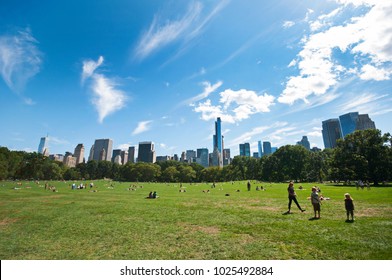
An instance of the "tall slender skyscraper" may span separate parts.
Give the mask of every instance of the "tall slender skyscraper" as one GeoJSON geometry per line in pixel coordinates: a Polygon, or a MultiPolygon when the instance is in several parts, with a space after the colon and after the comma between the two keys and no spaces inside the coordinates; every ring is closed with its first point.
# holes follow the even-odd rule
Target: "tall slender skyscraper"
{"type": "Polygon", "coordinates": [[[220,117],[218,117],[216,122],[215,123],[215,134],[213,137],[213,148],[217,147],[219,153],[222,154],[223,150],[222,140],[221,125],[221,121],[220,117]]]}
{"type": "Polygon", "coordinates": [[[113,141],[110,139],[97,139],[96,141],[95,139],[93,154],[93,160],[100,161],[100,160],[111,161],[112,149],[113,141]]]}
{"type": "Polygon", "coordinates": [[[221,131],[221,121],[220,117],[218,117],[216,122],[215,123],[215,135],[213,135],[213,147],[212,160],[211,162],[213,166],[217,166],[222,167],[223,165],[223,158],[222,160],[223,152],[223,137],[221,131]]]}
{"type": "Polygon", "coordinates": [[[340,124],[339,119],[335,118],[336,119],[330,119],[322,122],[322,132],[324,144],[325,148],[332,148],[336,147],[336,142],[337,140],[342,138],[341,128],[340,124]]]}

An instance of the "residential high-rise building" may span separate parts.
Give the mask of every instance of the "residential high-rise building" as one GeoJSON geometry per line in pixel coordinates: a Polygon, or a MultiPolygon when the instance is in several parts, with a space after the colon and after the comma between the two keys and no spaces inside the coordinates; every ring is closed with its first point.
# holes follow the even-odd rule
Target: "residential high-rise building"
{"type": "Polygon", "coordinates": [[[267,141],[264,141],[263,144],[263,155],[268,155],[272,154],[272,152],[271,143],[267,141]]]}
{"type": "Polygon", "coordinates": [[[76,164],[79,164],[84,162],[84,145],[82,144],[78,144],[75,148],[74,152],[74,156],[76,159],[76,164]]]}
{"type": "Polygon", "coordinates": [[[322,132],[324,144],[325,148],[332,148],[336,147],[336,144],[337,140],[342,138],[341,128],[340,124],[339,119],[335,118],[334,119],[330,119],[322,122],[322,132]]]}
{"type": "Polygon", "coordinates": [[[356,124],[356,130],[377,129],[376,128],[374,121],[371,120],[368,114],[359,114],[358,117],[356,124]]]}
{"type": "Polygon", "coordinates": [[[114,161],[117,156],[121,156],[121,149],[114,149],[112,153],[111,161],[114,162],[114,161]]]}
{"type": "Polygon", "coordinates": [[[223,165],[225,166],[230,164],[231,162],[231,153],[229,148],[225,148],[227,149],[223,149],[223,165]]]}
{"type": "Polygon", "coordinates": [[[187,150],[186,153],[186,161],[189,163],[191,163],[195,161],[196,159],[196,151],[192,150],[187,150]]]}
{"type": "Polygon", "coordinates": [[[358,112],[351,112],[340,116],[339,117],[341,132],[343,138],[347,135],[354,132],[355,131],[358,117],[358,112]]]}
{"type": "Polygon", "coordinates": [[[49,156],[48,143],[48,137],[41,137],[38,149],[38,153],[49,156]]]}
{"type": "Polygon", "coordinates": [[[260,159],[263,155],[262,149],[262,145],[261,141],[258,141],[258,152],[260,159]]]}
{"type": "Polygon", "coordinates": [[[100,160],[111,161],[112,151],[113,141],[110,139],[99,139],[95,140],[93,152],[93,160],[100,161],[100,160]]]}
{"type": "Polygon", "coordinates": [[[122,151],[121,152],[121,164],[123,165],[127,163],[128,161],[128,151],[126,150],[122,151]]]}
{"type": "Polygon", "coordinates": [[[138,153],[138,157],[137,161],[140,162],[156,163],[156,156],[154,148],[154,144],[155,143],[146,141],[144,142],[140,142],[139,144],[138,153]]]}
{"type": "Polygon", "coordinates": [[[94,156],[94,145],[91,146],[93,147],[91,147],[88,159],[88,161],[92,161],[94,156]]]}
{"type": "Polygon", "coordinates": [[[207,148],[198,148],[196,152],[196,162],[204,167],[208,167],[209,165],[209,152],[207,148]]]}
{"type": "Polygon", "coordinates": [[[239,144],[240,157],[241,156],[245,156],[250,157],[251,155],[250,149],[250,145],[249,143],[245,143],[243,144],[239,144]]]}
{"type": "Polygon", "coordinates": [[[214,150],[211,156],[211,165],[214,166],[223,167],[223,162],[221,152],[220,154],[217,146],[214,149],[214,150]]]}
{"type": "Polygon", "coordinates": [[[220,117],[218,117],[216,122],[215,123],[215,134],[213,137],[213,148],[214,150],[216,146],[217,148],[219,153],[222,154],[223,150],[221,129],[221,121],[220,117]]]}
{"type": "Polygon", "coordinates": [[[308,136],[303,136],[300,142],[299,140],[297,143],[297,145],[300,145],[304,147],[308,150],[310,150],[310,143],[307,137],[308,136]]]}
{"type": "Polygon", "coordinates": [[[128,162],[135,163],[135,148],[134,146],[130,146],[128,149],[128,162]]]}

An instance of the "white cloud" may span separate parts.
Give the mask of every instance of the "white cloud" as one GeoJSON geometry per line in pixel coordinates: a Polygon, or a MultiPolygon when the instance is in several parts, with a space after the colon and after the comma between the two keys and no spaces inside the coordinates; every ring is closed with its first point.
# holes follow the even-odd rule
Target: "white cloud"
{"type": "MultiPolygon", "coordinates": [[[[388,1],[341,1],[339,2],[346,5],[350,3],[356,5],[366,4],[368,8],[363,16],[352,18],[343,25],[339,25],[333,26],[324,31],[304,36],[302,41],[304,45],[302,49],[295,60],[299,70],[299,75],[289,77],[285,87],[278,99],[280,103],[292,104],[298,100],[303,100],[306,104],[308,96],[325,94],[329,89],[339,83],[342,74],[359,73],[359,78],[368,79],[384,79],[390,75],[385,68],[388,63],[392,62],[392,17],[392,2],[388,1]],[[334,60],[333,53],[334,49],[339,49],[342,53],[350,52],[353,56],[353,62],[357,63],[366,58],[371,60],[373,67],[379,70],[373,69],[368,66],[361,72],[345,68],[340,65],[334,60]]],[[[333,24],[332,19],[341,12],[342,6],[330,13],[318,18],[331,20],[331,25],[333,24]]],[[[294,59],[289,66],[295,66],[294,59]]],[[[350,10],[352,7],[344,7],[344,9],[350,10]]]]}
{"type": "Polygon", "coordinates": [[[38,42],[32,35],[29,29],[19,30],[15,35],[6,35],[0,36],[0,74],[9,88],[16,93],[21,93],[29,79],[30,79],[39,73],[42,62],[42,55],[37,46],[38,42]]]}
{"type": "Polygon", "coordinates": [[[112,80],[105,77],[105,76],[98,74],[94,74],[94,80],[92,88],[95,95],[94,96],[92,102],[95,106],[98,112],[99,116],[99,122],[102,123],[104,118],[108,115],[113,113],[119,110],[124,107],[126,102],[127,98],[124,92],[115,88],[116,84],[112,80]]]}
{"type": "Polygon", "coordinates": [[[92,102],[98,112],[98,120],[101,124],[105,117],[123,108],[125,104],[128,99],[125,92],[115,88],[119,85],[112,79],[108,78],[102,74],[96,73],[96,71],[102,64],[104,60],[103,56],[100,56],[96,62],[92,60],[87,60],[83,62],[82,79],[83,84],[86,79],[92,79],[91,87],[93,94],[92,102]]]}
{"type": "Polygon", "coordinates": [[[269,107],[273,105],[274,97],[266,93],[258,96],[256,92],[244,89],[236,91],[229,89],[227,89],[220,93],[219,105],[213,105],[210,99],[200,103],[195,106],[194,111],[202,114],[201,119],[208,121],[220,117],[224,121],[230,123],[235,123],[247,119],[252,115],[258,113],[270,112],[269,107]]]}
{"type": "Polygon", "coordinates": [[[210,82],[206,81],[205,81],[200,84],[204,86],[204,88],[203,92],[183,102],[185,104],[190,104],[206,98],[212,93],[216,91],[223,83],[222,81],[219,81],[212,85],[211,84],[210,82]]]}
{"type": "Polygon", "coordinates": [[[98,60],[99,61],[87,60],[83,62],[82,77],[82,84],[85,80],[86,79],[92,77],[96,69],[100,66],[101,66],[104,60],[103,56],[100,56],[98,60]]]}
{"type": "Polygon", "coordinates": [[[361,68],[360,78],[363,80],[377,80],[375,81],[389,80],[391,75],[392,75],[392,71],[391,70],[389,71],[385,69],[379,68],[377,68],[369,64],[365,65],[361,68]]]}
{"type": "Polygon", "coordinates": [[[285,28],[289,28],[295,25],[295,22],[291,21],[285,21],[282,26],[285,28]]]}
{"type": "Polygon", "coordinates": [[[146,121],[143,121],[139,122],[137,126],[132,133],[132,135],[136,135],[147,131],[151,129],[151,125],[152,121],[150,120],[146,121]]]}
{"type": "Polygon", "coordinates": [[[381,95],[376,94],[372,93],[367,93],[359,95],[351,96],[350,96],[346,102],[342,103],[339,107],[339,111],[342,112],[346,112],[355,111],[371,113],[372,110],[379,111],[377,110],[383,109],[385,105],[386,106],[391,107],[388,105],[388,101],[384,100],[389,96],[387,94],[381,95]]]}
{"type": "Polygon", "coordinates": [[[136,58],[143,59],[158,49],[163,47],[178,39],[180,36],[184,36],[189,34],[189,30],[193,23],[199,16],[201,12],[202,8],[202,4],[195,1],[189,8],[187,12],[181,19],[174,21],[168,21],[163,25],[158,22],[159,21],[158,16],[155,16],[153,22],[152,22],[148,31],[144,33],[137,46],[135,52],[136,58]]]}

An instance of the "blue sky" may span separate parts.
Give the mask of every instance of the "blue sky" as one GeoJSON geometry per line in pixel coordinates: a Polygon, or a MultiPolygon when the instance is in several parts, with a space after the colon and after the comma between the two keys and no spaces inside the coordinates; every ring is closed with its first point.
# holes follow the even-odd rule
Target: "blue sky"
{"type": "Polygon", "coordinates": [[[269,141],[276,147],[288,144],[294,144],[306,134],[312,145],[324,148],[321,131],[321,121],[350,112],[367,113],[383,133],[392,131],[392,1],[366,0],[293,1],[289,0],[265,1],[250,0],[160,1],[149,0],[141,1],[109,0],[96,1],[33,1],[1,0],[0,6],[0,145],[14,150],[37,151],[40,137],[49,135],[49,153],[72,152],[78,143],[83,143],[87,154],[95,139],[111,138],[115,148],[125,148],[143,141],[153,141],[158,155],[172,155],[189,149],[212,148],[215,118],[221,117],[225,148],[230,148],[233,156],[238,154],[238,145],[248,141],[251,145],[251,152],[257,152],[257,141],[269,141]]]}

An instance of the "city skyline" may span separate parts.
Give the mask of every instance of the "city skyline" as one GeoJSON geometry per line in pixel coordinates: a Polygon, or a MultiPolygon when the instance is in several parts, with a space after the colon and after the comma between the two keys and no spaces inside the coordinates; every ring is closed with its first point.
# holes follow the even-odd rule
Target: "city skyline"
{"type": "Polygon", "coordinates": [[[214,122],[219,116],[222,122],[221,133],[224,138],[224,148],[230,148],[232,156],[239,154],[239,143],[249,143],[251,152],[258,152],[258,141],[269,142],[274,146],[294,145],[306,135],[312,147],[324,148],[321,122],[351,112],[367,113],[383,133],[391,132],[392,106],[392,56],[389,40],[392,36],[391,1],[360,0],[303,1],[294,4],[290,0],[266,1],[193,1],[158,2],[149,0],[138,3],[134,1],[49,1],[29,2],[20,5],[14,1],[4,0],[0,5],[0,145],[12,150],[37,151],[38,140],[46,134],[49,154],[63,154],[67,151],[73,152],[78,144],[83,143],[86,161],[95,139],[113,139],[113,149],[127,150],[131,146],[137,147],[139,142],[154,141],[157,156],[178,154],[189,149],[207,148],[213,153],[214,122]]]}

